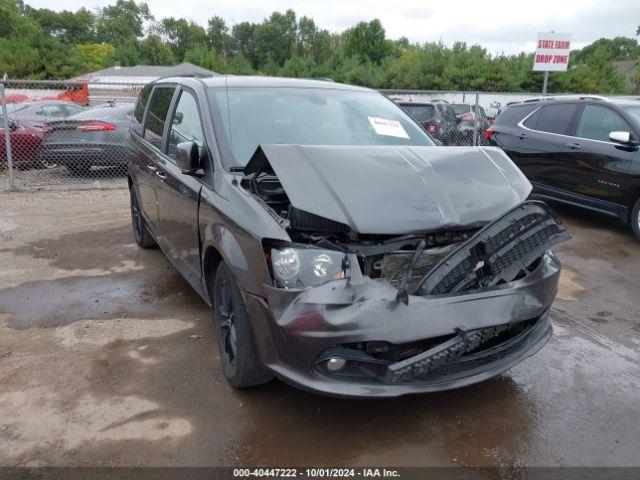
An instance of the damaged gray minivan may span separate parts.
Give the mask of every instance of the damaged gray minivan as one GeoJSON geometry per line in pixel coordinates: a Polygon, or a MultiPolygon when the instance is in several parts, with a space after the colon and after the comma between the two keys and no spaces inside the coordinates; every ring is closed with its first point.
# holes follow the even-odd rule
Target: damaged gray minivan
{"type": "Polygon", "coordinates": [[[449,389],[471,384],[498,375],[539,350],[552,335],[548,312],[556,294],[560,265],[550,248],[570,238],[556,216],[542,203],[527,200],[532,186],[502,151],[496,148],[438,147],[421,127],[389,99],[372,90],[323,81],[257,77],[177,77],[158,80],[143,88],[133,114],[130,134],[139,151],[128,171],[134,237],[142,248],[158,244],[180,273],[213,309],[224,375],[235,388],[262,384],[275,376],[297,387],[334,396],[384,397],[449,389]]]}

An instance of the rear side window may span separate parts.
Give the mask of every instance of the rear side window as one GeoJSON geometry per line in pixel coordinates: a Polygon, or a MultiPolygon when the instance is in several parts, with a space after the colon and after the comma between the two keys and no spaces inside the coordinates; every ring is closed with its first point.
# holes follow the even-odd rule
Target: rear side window
{"type": "Polygon", "coordinates": [[[150,84],[144,87],[140,93],[133,113],[132,122],[132,128],[141,134],[142,123],[145,109],[148,102],[152,87],[152,85],[150,84]]]}
{"type": "Polygon", "coordinates": [[[582,138],[603,141],[609,141],[609,133],[615,131],[626,131],[630,132],[631,130],[627,122],[615,111],[607,107],[595,105],[586,105],[583,110],[580,120],[578,124],[575,136],[582,138]]]}
{"type": "Polygon", "coordinates": [[[539,118],[535,127],[529,127],[541,131],[559,134],[567,135],[574,119],[577,108],[577,105],[573,104],[555,104],[553,105],[546,105],[541,110],[539,118]]]}
{"type": "Polygon", "coordinates": [[[174,92],[175,87],[158,87],[153,92],[150,102],[144,132],[144,138],[157,148],[161,148],[162,136],[167,115],[174,92]]]}
{"type": "Polygon", "coordinates": [[[57,117],[59,118],[67,116],[65,109],[62,105],[58,105],[52,104],[54,105],[43,105],[37,113],[44,116],[48,118],[53,118],[57,117]]]}
{"type": "Polygon", "coordinates": [[[541,105],[538,104],[520,104],[518,105],[508,106],[497,116],[495,124],[497,125],[514,126],[520,122],[524,118],[541,105]]]}
{"type": "Polygon", "coordinates": [[[420,122],[425,122],[434,118],[436,114],[435,109],[433,105],[403,105],[403,109],[417,121],[420,122]]]}

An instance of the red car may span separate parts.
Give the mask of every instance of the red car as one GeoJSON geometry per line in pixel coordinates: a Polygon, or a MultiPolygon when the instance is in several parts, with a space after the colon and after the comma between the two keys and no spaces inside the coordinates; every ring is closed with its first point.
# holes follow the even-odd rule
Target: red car
{"type": "MultiPolygon", "coordinates": [[[[9,119],[10,139],[13,163],[14,167],[27,167],[40,166],[40,150],[43,137],[43,130],[9,119]]],[[[4,124],[4,119],[0,116],[0,168],[7,168],[7,159],[4,124]]]]}

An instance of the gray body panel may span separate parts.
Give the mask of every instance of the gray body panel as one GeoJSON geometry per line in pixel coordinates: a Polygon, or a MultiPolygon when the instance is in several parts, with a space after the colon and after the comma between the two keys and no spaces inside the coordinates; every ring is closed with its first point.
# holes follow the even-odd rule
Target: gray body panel
{"type": "Polygon", "coordinates": [[[525,200],[532,188],[526,178],[502,151],[492,148],[431,147],[262,145],[246,168],[248,173],[266,156],[294,207],[348,225],[360,234],[404,234],[485,224],[525,200]]]}

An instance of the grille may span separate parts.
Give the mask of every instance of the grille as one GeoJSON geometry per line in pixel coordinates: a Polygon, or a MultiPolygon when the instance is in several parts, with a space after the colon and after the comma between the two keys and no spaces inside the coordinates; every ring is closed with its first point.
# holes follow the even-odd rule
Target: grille
{"type": "Polygon", "coordinates": [[[510,282],[527,269],[550,247],[570,238],[546,206],[537,202],[526,202],[484,229],[462,248],[451,254],[446,263],[428,273],[420,289],[420,294],[438,295],[489,287],[504,282],[510,282]]]}
{"type": "MultiPolygon", "coordinates": [[[[396,288],[400,287],[404,275],[414,255],[414,251],[396,251],[385,254],[381,260],[373,266],[380,271],[380,276],[388,281],[396,288]]],[[[409,283],[409,291],[413,291],[422,277],[426,274],[455,248],[456,244],[429,249],[424,251],[413,266],[412,273],[409,283]]]]}
{"type": "Polygon", "coordinates": [[[464,355],[458,359],[450,362],[444,363],[431,369],[427,373],[413,378],[408,382],[423,382],[427,380],[431,381],[443,377],[464,373],[465,375],[469,372],[483,367],[515,353],[523,347],[527,341],[530,332],[537,323],[537,321],[526,322],[492,340],[498,344],[486,349],[482,348],[464,355]]]}

